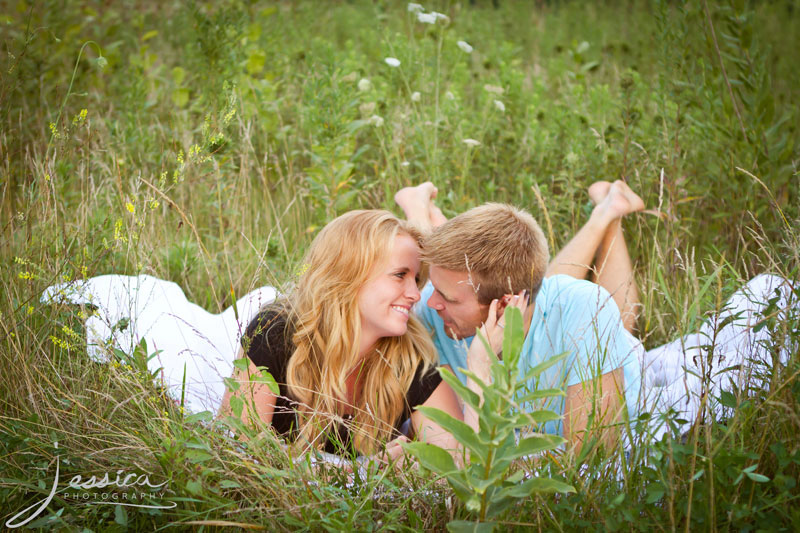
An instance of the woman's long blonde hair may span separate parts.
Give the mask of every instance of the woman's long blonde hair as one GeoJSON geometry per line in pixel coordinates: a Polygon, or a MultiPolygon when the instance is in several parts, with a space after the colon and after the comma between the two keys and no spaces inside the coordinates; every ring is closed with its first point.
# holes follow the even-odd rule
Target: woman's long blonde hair
{"type": "Polygon", "coordinates": [[[300,277],[287,303],[288,322],[293,329],[294,350],[287,367],[287,384],[289,393],[299,404],[299,441],[320,448],[324,446],[327,433],[335,429],[341,419],[335,415],[346,398],[346,377],[358,364],[362,387],[353,399],[353,418],[350,427],[355,450],[363,454],[375,453],[381,443],[390,439],[395,424],[406,406],[406,395],[419,364],[426,370],[435,363],[435,351],[429,334],[415,317],[409,317],[407,332],[402,336],[380,338],[372,352],[359,362],[361,322],[357,300],[359,290],[369,279],[375,267],[388,259],[397,235],[406,234],[420,242],[419,233],[389,212],[380,210],[350,211],[327,224],[315,238],[304,260],[300,277]]]}

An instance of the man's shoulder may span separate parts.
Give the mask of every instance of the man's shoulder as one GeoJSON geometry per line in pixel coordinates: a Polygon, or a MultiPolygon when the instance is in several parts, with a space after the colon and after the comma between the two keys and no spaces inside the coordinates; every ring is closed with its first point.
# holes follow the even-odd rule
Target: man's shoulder
{"type": "Polygon", "coordinates": [[[592,282],[562,274],[549,277],[544,279],[536,299],[536,304],[546,307],[557,305],[567,308],[574,304],[584,306],[594,303],[605,304],[612,296],[602,287],[592,282]]]}

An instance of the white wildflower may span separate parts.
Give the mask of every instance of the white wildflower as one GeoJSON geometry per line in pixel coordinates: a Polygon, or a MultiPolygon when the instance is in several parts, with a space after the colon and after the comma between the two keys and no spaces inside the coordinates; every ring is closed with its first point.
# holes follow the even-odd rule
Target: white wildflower
{"type": "Polygon", "coordinates": [[[469,138],[463,139],[463,143],[470,147],[474,147],[478,146],[482,143],[481,142],[477,140],[469,138]]]}
{"type": "Polygon", "coordinates": [[[388,65],[392,67],[397,67],[402,63],[396,58],[392,57],[388,57],[384,60],[387,65],[388,65]]]}
{"type": "Polygon", "coordinates": [[[414,91],[411,95],[411,97],[410,97],[413,102],[419,102],[421,99],[421,93],[418,91],[414,91]]]}
{"type": "Polygon", "coordinates": [[[459,48],[466,53],[470,54],[473,50],[473,47],[466,42],[462,40],[461,40],[456,43],[459,48]]]}
{"type": "Polygon", "coordinates": [[[363,78],[358,82],[357,86],[359,90],[359,91],[364,92],[369,91],[372,87],[372,85],[369,79],[363,78]]]}
{"type": "Polygon", "coordinates": [[[424,12],[424,7],[421,5],[417,3],[408,3],[407,8],[408,12],[415,13],[424,12]]]}
{"type": "Polygon", "coordinates": [[[384,119],[381,117],[377,115],[373,115],[369,118],[368,122],[372,125],[376,127],[381,127],[384,123],[384,119]]]}
{"type": "Polygon", "coordinates": [[[483,86],[484,90],[490,93],[498,95],[502,95],[504,93],[504,89],[502,87],[490,85],[491,84],[487,84],[483,86]]]}
{"type": "Polygon", "coordinates": [[[444,96],[448,100],[455,100],[455,96],[451,91],[447,91],[444,96]]]}
{"type": "Polygon", "coordinates": [[[410,162],[408,161],[402,161],[401,164],[402,167],[406,167],[410,166],[410,162]]]}
{"type": "Polygon", "coordinates": [[[505,112],[505,106],[503,102],[499,100],[494,100],[494,105],[496,109],[502,112],[505,112]]]}
{"type": "Polygon", "coordinates": [[[419,22],[429,24],[435,24],[440,19],[449,22],[449,17],[441,13],[433,11],[429,13],[417,12],[417,18],[419,22]]]}

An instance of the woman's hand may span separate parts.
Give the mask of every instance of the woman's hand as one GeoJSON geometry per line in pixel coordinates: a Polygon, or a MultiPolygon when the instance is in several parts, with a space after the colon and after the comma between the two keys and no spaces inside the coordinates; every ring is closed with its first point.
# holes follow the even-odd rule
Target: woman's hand
{"type": "MultiPolygon", "coordinates": [[[[491,303],[486,320],[480,329],[480,333],[488,340],[493,352],[502,358],[501,350],[503,341],[505,321],[504,316],[504,309],[510,305],[519,309],[524,316],[529,299],[528,291],[524,290],[516,295],[506,295],[501,300],[495,299],[491,303]]],[[[475,338],[471,344],[467,356],[468,369],[479,377],[485,383],[489,377],[489,369],[491,365],[491,360],[481,339],[475,338]]]]}

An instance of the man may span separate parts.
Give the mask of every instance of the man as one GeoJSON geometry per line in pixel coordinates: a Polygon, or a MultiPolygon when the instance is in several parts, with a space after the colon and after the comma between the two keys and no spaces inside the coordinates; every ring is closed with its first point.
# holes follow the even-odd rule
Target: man
{"type": "MultiPolygon", "coordinates": [[[[430,266],[430,283],[423,292],[417,315],[432,329],[441,364],[450,367],[463,382],[468,382],[460,369],[468,368],[488,382],[488,359],[480,342],[472,342],[476,329],[482,328],[494,346],[502,336],[502,313],[506,305],[516,305],[523,313],[525,339],[519,364],[521,372],[564,352],[570,354],[559,364],[552,367],[528,388],[566,388],[566,397],[546,406],[564,415],[563,424],[547,423],[545,431],[562,433],[571,443],[580,444],[590,418],[596,427],[612,428],[621,419],[626,403],[629,415],[636,412],[641,370],[632,339],[623,326],[617,302],[599,285],[560,273],[560,269],[589,269],[589,265],[576,265],[574,250],[583,255],[595,238],[604,252],[596,254],[608,269],[608,259],[618,260],[613,250],[615,240],[606,238],[605,233],[615,235],[619,228],[612,223],[625,213],[644,207],[628,200],[627,187],[617,183],[604,186],[606,194],[595,209],[594,225],[588,224],[565,249],[548,269],[549,252],[544,234],[530,214],[507,205],[489,204],[472,209],[447,222],[432,202],[437,192],[431,183],[403,189],[395,197],[408,219],[431,233],[425,238],[423,254],[430,266]],[[604,228],[597,220],[608,221],[604,228]]],[[[622,294],[631,294],[632,277],[615,275],[612,283],[619,283],[622,294]]],[[[604,431],[605,440],[611,444],[614,431],[604,431]]]]}

